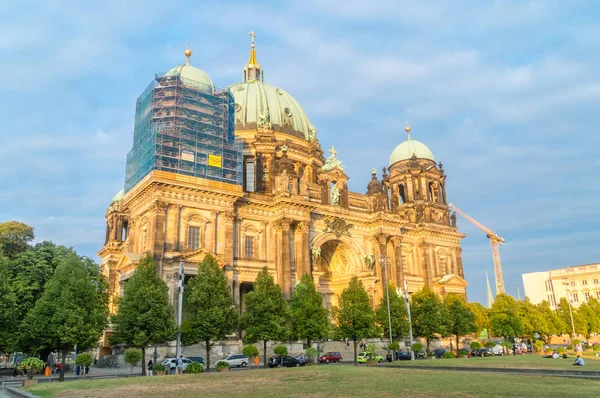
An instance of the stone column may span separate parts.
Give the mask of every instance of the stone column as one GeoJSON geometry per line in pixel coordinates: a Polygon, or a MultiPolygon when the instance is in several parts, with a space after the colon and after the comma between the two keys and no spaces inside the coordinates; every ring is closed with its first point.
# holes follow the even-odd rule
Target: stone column
{"type": "Polygon", "coordinates": [[[432,268],[431,257],[430,252],[431,244],[427,243],[420,244],[421,253],[421,257],[422,261],[421,261],[423,272],[423,277],[424,281],[429,287],[433,288],[432,283],[432,271],[431,266],[432,268]]]}
{"type": "Polygon", "coordinates": [[[174,209],[173,213],[175,213],[174,231],[174,235],[175,243],[172,247],[173,249],[177,251],[181,250],[181,217],[183,205],[174,205],[174,209]]]}
{"type": "Polygon", "coordinates": [[[394,250],[395,276],[396,283],[396,287],[404,289],[404,268],[401,251],[402,247],[402,237],[396,236],[391,238],[394,250]]]}
{"type": "Polygon", "coordinates": [[[464,273],[462,261],[462,248],[458,247],[457,249],[456,247],[456,260],[457,272],[463,279],[464,277],[464,273]]]}
{"type": "Polygon", "coordinates": [[[303,222],[298,223],[297,229],[298,237],[297,241],[301,243],[300,245],[300,249],[298,252],[299,256],[297,256],[297,266],[301,271],[299,272],[300,276],[311,273],[310,264],[310,251],[309,236],[310,222],[306,221],[301,221],[303,222]]]}
{"type": "Polygon", "coordinates": [[[150,246],[153,258],[158,267],[159,275],[162,275],[162,259],[164,250],[165,238],[165,228],[167,204],[156,200],[150,207],[151,215],[151,220],[150,224],[152,228],[152,235],[150,235],[151,242],[150,246]]]}
{"type": "Polygon", "coordinates": [[[379,250],[380,256],[376,260],[376,264],[380,265],[379,266],[379,274],[382,288],[381,292],[382,298],[385,291],[386,283],[389,283],[388,276],[389,278],[389,268],[386,274],[386,268],[391,266],[389,260],[385,267],[382,261],[381,255],[387,256],[387,243],[389,236],[382,233],[375,236],[375,238],[379,246],[379,250]]]}
{"type": "Polygon", "coordinates": [[[278,250],[278,255],[280,252],[281,286],[284,298],[289,300],[291,296],[291,275],[290,252],[290,226],[291,220],[284,218],[277,221],[277,226],[280,231],[278,235],[282,238],[279,240],[280,244],[280,250],[278,250]]]}
{"type": "Polygon", "coordinates": [[[210,224],[207,230],[206,248],[210,251],[216,254],[217,252],[217,220],[219,212],[215,210],[211,210],[211,217],[210,224]]]}
{"type": "Polygon", "coordinates": [[[219,230],[223,239],[220,244],[224,258],[225,263],[229,265],[233,265],[233,255],[234,235],[233,226],[235,215],[231,212],[223,212],[220,217],[221,222],[219,226],[219,230]]]}

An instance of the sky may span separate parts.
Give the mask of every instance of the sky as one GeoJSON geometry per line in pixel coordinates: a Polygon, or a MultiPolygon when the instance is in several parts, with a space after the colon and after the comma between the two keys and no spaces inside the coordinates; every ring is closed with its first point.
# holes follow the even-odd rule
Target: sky
{"type": "MultiPolygon", "coordinates": [[[[366,1],[350,0],[331,2],[323,0],[239,2],[231,1],[118,1],[88,2],[0,0],[0,220],[20,220],[35,227],[37,241],[47,240],[73,247],[80,253],[95,258],[104,241],[105,213],[112,197],[124,186],[125,157],[131,145],[136,100],[154,76],[184,62],[183,52],[188,43],[194,52],[191,63],[207,72],[220,88],[240,81],[248,57],[251,29],[257,33],[256,46],[265,81],[292,93],[317,128],[323,150],[334,145],[345,165],[351,190],[365,193],[371,168],[387,166],[391,150],[406,138],[404,124],[410,122],[413,138],[425,143],[445,166],[448,200],[507,240],[500,250],[507,292],[516,296],[521,274],[600,261],[600,182],[598,148],[600,141],[600,8],[593,1],[366,1]]],[[[484,234],[459,216],[458,228],[468,236],[462,241],[464,268],[470,301],[486,302],[485,271],[493,278],[492,252],[484,234]]]]}

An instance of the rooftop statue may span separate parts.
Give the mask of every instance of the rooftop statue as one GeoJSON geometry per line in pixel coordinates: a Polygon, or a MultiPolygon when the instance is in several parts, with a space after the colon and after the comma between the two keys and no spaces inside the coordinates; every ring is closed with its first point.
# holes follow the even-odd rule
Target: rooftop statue
{"type": "Polygon", "coordinates": [[[328,151],[332,154],[327,158],[325,163],[322,167],[322,171],[328,171],[336,167],[340,168],[343,171],[345,167],[340,160],[335,157],[335,155],[337,152],[334,147],[333,145],[332,148],[328,151]]]}

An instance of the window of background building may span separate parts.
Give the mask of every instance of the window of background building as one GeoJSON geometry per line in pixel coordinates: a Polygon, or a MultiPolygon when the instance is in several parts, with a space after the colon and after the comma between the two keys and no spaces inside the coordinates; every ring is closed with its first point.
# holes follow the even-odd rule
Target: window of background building
{"type": "Polygon", "coordinates": [[[556,307],[556,300],[554,295],[551,295],[551,300],[550,302],[553,307],[556,307]]]}
{"type": "Polygon", "coordinates": [[[187,248],[197,250],[199,247],[199,227],[194,227],[190,226],[188,230],[188,243],[187,248]]]}
{"type": "Polygon", "coordinates": [[[245,162],[245,188],[247,192],[255,192],[255,166],[254,159],[247,159],[245,162]]]}
{"type": "Polygon", "coordinates": [[[594,285],[595,284],[598,284],[599,282],[599,278],[598,280],[597,278],[593,280],[594,285]]]}
{"type": "Polygon", "coordinates": [[[583,284],[584,286],[588,284],[588,281],[587,280],[583,280],[582,282],[582,286],[583,284]]]}
{"type": "Polygon", "coordinates": [[[245,239],[245,257],[248,258],[254,258],[254,237],[247,236],[245,239]]]}
{"type": "Polygon", "coordinates": [[[597,291],[596,293],[596,297],[599,301],[600,299],[600,291],[597,291]]]}
{"type": "Polygon", "coordinates": [[[571,286],[575,286],[576,284],[576,282],[575,281],[571,281],[571,286]]]}
{"type": "Polygon", "coordinates": [[[589,301],[590,297],[590,293],[588,292],[586,292],[585,295],[585,300],[588,301],[589,301]]]}
{"type": "Polygon", "coordinates": [[[578,295],[577,293],[573,293],[572,296],[572,300],[573,302],[577,302],[579,301],[578,299],[578,295]]]}

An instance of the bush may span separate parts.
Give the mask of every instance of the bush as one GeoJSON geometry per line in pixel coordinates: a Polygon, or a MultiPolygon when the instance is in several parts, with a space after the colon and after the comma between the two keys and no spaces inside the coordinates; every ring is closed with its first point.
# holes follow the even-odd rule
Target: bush
{"type": "Polygon", "coordinates": [[[164,365],[161,363],[158,364],[153,366],[152,369],[154,372],[161,371],[166,371],[166,365],[164,365]]]}
{"type": "Polygon", "coordinates": [[[195,374],[202,373],[204,369],[204,367],[201,363],[197,362],[193,362],[188,364],[185,371],[186,373],[195,374]]]}
{"type": "Polygon", "coordinates": [[[597,352],[600,351],[600,345],[593,345],[592,347],[593,351],[597,352]]]}
{"type": "Polygon", "coordinates": [[[571,343],[573,344],[571,345],[579,345],[581,344],[581,340],[579,339],[573,339],[571,343]]]}
{"type": "Polygon", "coordinates": [[[474,341],[470,343],[470,346],[471,350],[479,350],[481,348],[481,344],[477,341],[474,341]]]}
{"type": "Polygon", "coordinates": [[[427,357],[435,357],[435,354],[430,352],[428,354],[427,352],[427,357]]]}
{"type": "Polygon", "coordinates": [[[393,341],[388,345],[388,349],[394,351],[395,351],[399,350],[400,346],[400,345],[397,341],[393,341]]]}
{"type": "Polygon", "coordinates": [[[563,347],[559,347],[556,349],[557,353],[561,354],[565,353],[565,348],[563,347]]]}
{"type": "Polygon", "coordinates": [[[220,361],[216,363],[215,369],[218,371],[225,368],[229,368],[229,364],[227,362],[223,361],[220,361]]]}
{"type": "Polygon", "coordinates": [[[420,343],[417,342],[412,344],[411,348],[413,352],[417,352],[417,353],[422,351],[423,347],[424,346],[420,343]]]}
{"type": "Polygon", "coordinates": [[[497,344],[497,343],[493,341],[490,341],[486,342],[484,346],[489,349],[494,348],[497,344]]]}
{"type": "Polygon", "coordinates": [[[565,348],[568,350],[573,350],[573,347],[574,346],[570,345],[565,348]]]}
{"type": "Polygon", "coordinates": [[[259,355],[259,351],[257,347],[253,345],[250,344],[245,346],[242,349],[242,354],[251,359],[258,356],[259,355]]]}
{"type": "Polygon", "coordinates": [[[456,358],[455,354],[453,352],[449,351],[448,351],[443,354],[443,358],[456,358]]]}
{"type": "Polygon", "coordinates": [[[76,356],[75,360],[75,364],[81,366],[90,366],[93,361],[91,354],[87,353],[81,353],[76,356]]]}
{"type": "Polygon", "coordinates": [[[27,368],[27,378],[32,380],[34,376],[46,368],[46,363],[42,360],[38,358],[32,357],[24,359],[19,363],[18,368],[22,373],[27,368]]]}
{"type": "Polygon", "coordinates": [[[124,356],[124,361],[131,366],[131,372],[133,372],[133,367],[141,361],[142,357],[141,351],[136,349],[129,349],[125,351],[124,356]]]}
{"type": "Polygon", "coordinates": [[[318,353],[318,351],[317,349],[313,347],[308,347],[305,352],[308,359],[309,363],[313,363],[317,357],[318,353]]]}
{"type": "Polygon", "coordinates": [[[541,352],[543,347],[545,343],[544,341],[540,340],[536,340],[533,345],[535,345],[534,346],[538,352],[541,352]]]}
{"type": "Polygon", "coordinates": [[[501,346],[505,347],[507,349],[512,349],[512,344],[509,342],[505,341],[501,343],[501,346]]]}
{"type": "Polygon", "coordinates": [[[468,352],[463,350],[459,351],[458,355],[461,356],[467,356],[468,354],[468,352]]]}
{"type": "Polygon", "coordinates": [[[281,345],[274,347],[274,351],[275,355],[280,356],[284,356],[288,355],[288,350],[286,346],[281,345]]]}
{"type": "Polygon", "coordinates": [[[370,344],[370,346],[369,344],[365,350],[365,352],[371,356],[372,357],[377,354],[377,349],[374,345],[370,344]]]}

